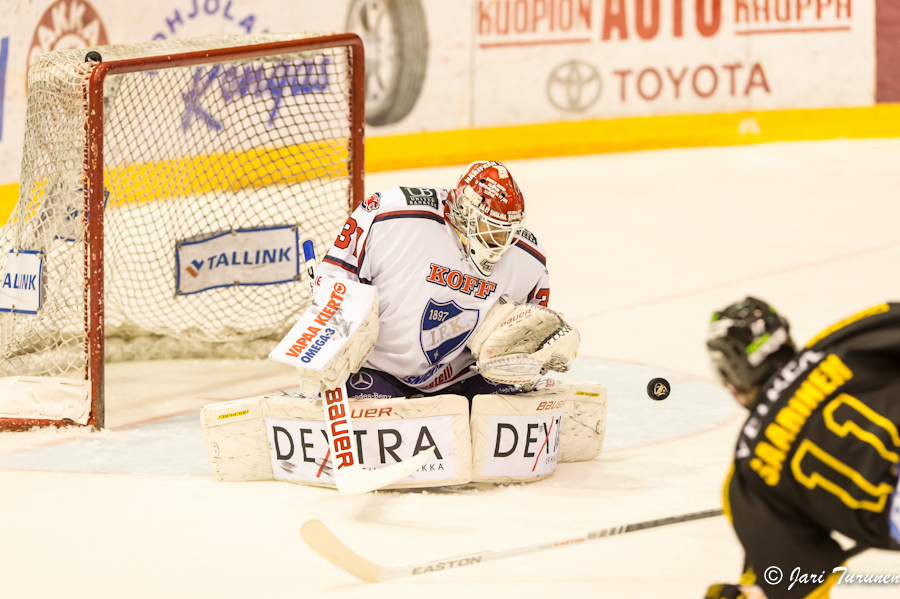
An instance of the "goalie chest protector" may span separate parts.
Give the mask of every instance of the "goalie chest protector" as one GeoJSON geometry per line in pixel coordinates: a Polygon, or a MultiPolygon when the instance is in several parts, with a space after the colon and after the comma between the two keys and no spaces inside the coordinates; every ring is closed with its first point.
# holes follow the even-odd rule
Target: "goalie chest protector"
{"type": "Polygon", "coordinates": [[[406,385],[427,392],[434,392],[473,375],[469,368],[475,361],[465,344],[491,306],[504,293],[517,302],[546,302],[549,295],[549,280],[544,249],[529,231],[523,232],[522,237],[498,262],[490,277],[481,276],[462,254],[462,247],[454,228],[443,218],[443,204],[448,192],[439,188],[396,187],[372,196],[356,209],[320,265],[318,274],[351,279],[378,286],[380,299],[380,336],[366,366],[392,374],[406,385]]]}

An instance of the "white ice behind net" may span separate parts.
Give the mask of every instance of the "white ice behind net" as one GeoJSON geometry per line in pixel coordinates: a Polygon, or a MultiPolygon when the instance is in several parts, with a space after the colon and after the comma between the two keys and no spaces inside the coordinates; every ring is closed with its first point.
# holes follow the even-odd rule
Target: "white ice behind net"
{"type": "MultiPolygon", "coordinates": [[[[349,212],[348,143],[350,132],[350,81],[348,48],[340,48],[247,60],[110,76],[104,89],[105,289],[105,327],[108,360],[192,357],[263,357],[296,321],[310,300],[306,275],[290,283],[260,286],[230,286],[187,295],[176,294],[175,242],[234,230],[287,225],[297,226],[299,239],[313,238],[320,259],[349,212]]],[[[19,199],[7,225],[0,230],[0,273],[12,248],[44,252],[44,305],[37,315],[0,313],[0,375],[84,375],[85,361],[83,165],[86,110],[83,84],[89,72],[84,49],[45,54],[30,69],[25,143],[19,199]]],[[[224,36],[97,48],[105,61],[247,45],[305,37],[310,35],[261,35],[257,36],[224,36]]]]}

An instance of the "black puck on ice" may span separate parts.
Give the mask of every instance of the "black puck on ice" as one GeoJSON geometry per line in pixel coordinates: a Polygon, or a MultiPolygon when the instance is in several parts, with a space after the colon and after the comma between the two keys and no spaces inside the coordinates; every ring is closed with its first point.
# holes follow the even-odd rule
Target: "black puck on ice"
{"type": "Polygon", "coordinates": [[[96,51],[91,51],[86,54],[85,58],[85,62],[102,62],[102,58],[100,53],[96,51]]]}
{"type": "Polygon", "coordinates": [[[653,378],[648,384],[647,389],[647,393],[650,398],[656,401],[665,400],[670,395],[671,389],[669,382],[662,378],[653,378]]]}

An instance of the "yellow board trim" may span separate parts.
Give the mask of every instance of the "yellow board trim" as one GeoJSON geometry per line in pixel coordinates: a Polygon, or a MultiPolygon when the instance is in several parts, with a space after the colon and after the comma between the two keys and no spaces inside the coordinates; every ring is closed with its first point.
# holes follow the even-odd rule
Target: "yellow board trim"
{"type": "Polygon", "coordinates": [[[18,198],[19,187],[19,183],[12,183],[10,184],[0,185],[0,223],[5,224],[8,220],[14,208],[18,198]]]}
{"type": "Polygon", "coordinates": [[[878,105],[867,107],[659,116],[541,124],[425,133],[384,137],[369,137],[366,141],[366,167],[368,172],[467,163],[480,157],[502,160],[684,147],[741,145],[765,142],[853,138],[900,137],[900,105],[878,105]]]}
{"type": "MultiPolygon", "coordinates": [[[[366,171],[370,172],[468,163],[480,156],[503,160],[685,147],[740,145],[779,141],[816,140],[824,139],[900,137],[900,105],[885,104],[867,107],[770,111],[658,116],[539,124],[373,137],[366,138],[366,171]]],[[[232,183],[240,184],[253,160],[248,163],[243,154],[223,156],[224,160],[201,161],[200,165],[212,168],[237,167],[243,175],[234,177],[232,183]]],[[[0,222],[6,222],[18,198],[18,183],[0,185],[0,222]]],[[[244,180],[252,186],[286,182],[281,176],[285,156],[265,156],[274,177],[263,177],[252,182],[244,180]]],[[[172,164],[156,164],[149,170],[172,175],[172,164]]],[[[196,166],[190,158],[175,171],[196,166]]],[[[146,171],[128,173],[140,179],[152,173],[146,171]]],[[[323,154],[314,150],[311,157],[323,154]]]]}
{"type": "MultiPolygon", "coordinates": [[[[116,167],[105,171],[104,187],[113,199],[109,207],[126,204],[220,191],[296,184],[307,180],[347,176],[348,139],[335,139],[280,148],[256,148],[245,151],[216,153],[116,167]]],[[[0,214],[3,224],[7,221],[19,197],[19,184],[0,185],[0,214]]],[[[28,195],[31,201],[30,210],[24,217],[30,218],[49,184],[45,181],[37,181],[28,195]]]]}
{"type": "Polygon", "coordinates": [[[211,191],[237,190],[254,187],[259,188],[282,184],[294,184],[308,180],[341,176],[347,176],[348,140],[339,139],[280,148],[257,148],[246,151],[221,153],[139,164],[107,169],[104,176],[104,185],[117,204],[207,193],[211,191]]]}

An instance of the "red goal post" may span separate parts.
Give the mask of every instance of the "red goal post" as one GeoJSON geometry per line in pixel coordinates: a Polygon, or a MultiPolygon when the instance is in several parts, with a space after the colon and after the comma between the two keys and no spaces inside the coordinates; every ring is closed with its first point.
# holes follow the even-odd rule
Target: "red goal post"
{"type": "MultiPolygon", "coordinates": [[[[210,347],[215,358],[223,345],[253,345],[256,356],[289,328],[309,302],[308,282],[301,280],[300,239],[316,240],[320,257],[349,212],[363,200],[365,76],[363,42],[355,34],[288,36],[225,36],[140,44],[128,57],[130,46],[98,47],[102,62],[77,63],[89,50],[58,52],[64,56],[34,64],[29,79],[29,102],[20,197],[8,224],[0,232],[1,252],[36,251],[43,261],[41,276],[42,306],[32,315],[8,309],[0,313],[0,382],[16,377],[19,385],[81,378],[89,383],[89,414],[81,424],[104,427],[104,360],[109,358],[106,335],[116,336],[118,347],[140,339],[143,347],[165,338],[165,346],[188,344],[192,357],[210,347]],[[182,248],[220,238],[257,238],[288,228],[297,241],[293,256],[298,273],[287,281],[242,281],[186,291],[181,284],[182,248]],[[60,143],[58,130],[72,125],[53,112],[73,113],[82,111],[82,171],[76,176],[54,146],[60,143]],[[83,104],[73,108],[75,93],[41,94],[37,82],[54,77],[54,69],[79,71],[83,104]],[[81,249],[81,297],[67,280],[75,276],[61,263],[77,261],[81,249]],[[84,196],[80,206],[59,199],[76,194],[84,196]],[[82,339],[73,329],[74,320],[83,320],[82,339]],[[170,101],[175,108],[155,110],[170,101]],[[192,51],[174,51],[193,45],[192,51]]],[[[0,431],[74,423],[70,417],[40,417],[40,406],[19,416],[0,396],[0,431]]],[[[269,250],[256,249],[256,262],[265,265],[269,250]]],[[[290,247],[277,258],[291,258],[290,247]]]]}

